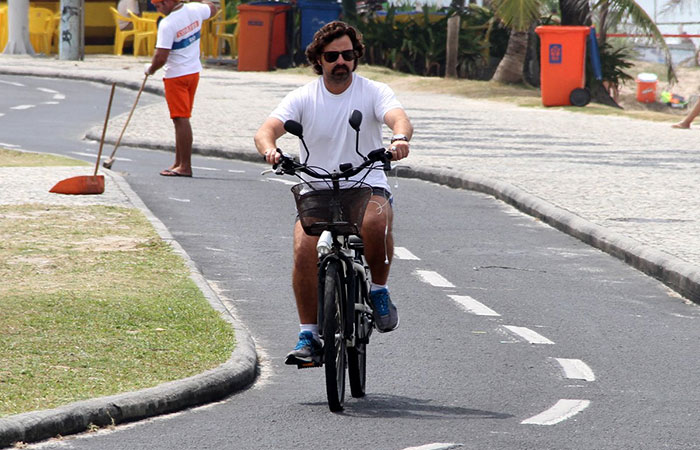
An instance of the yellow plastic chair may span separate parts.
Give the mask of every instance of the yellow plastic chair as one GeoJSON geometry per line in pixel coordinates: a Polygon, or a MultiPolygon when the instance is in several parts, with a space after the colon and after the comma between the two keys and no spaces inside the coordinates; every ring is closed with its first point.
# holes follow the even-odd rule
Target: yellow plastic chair
{"type": "Polygon", "coordinates": [[[37,53],[43,53],[47,55],[51,53],[51,43],[54,33],[53,22],[54,12],[46,8],[34,7],[29,7],[29,31],[31,44],[37,53]]]}
{"type": "Polygon", "coordinates": [[[7,6],[3,4],[0,8],[0,53],[4,50],[7,44],[8,36],[8,25],[7,6]]]}
{"type": "Polygon", "coordinates": [[[54,13],[50,27],[51,37],[51,53],[58,54],[59,50],[60,38],[59,33],[60,35],[60,27],[61,15],[60,10],[54,13]]]}
{"type": "Polygon", "coordinates": [[[214,24],[222,15],[222,10],[220,9],[216,14],[203,22],[200,32],[200,52],[202,57],[210,56],[215,54],[215,48],[217,41],[214,31],[214,24]]]}
{"type": "Polygon", "coordinates": [[[134,36],[134,56],[138,56],[141,55],[141,50],[144,49],[144,54],[153,56],[157,37],[157,20],[140,17],[129,10],[129,15],[134,24],[135,35],[134,36]]]}
{"type": "Polygon", "coordinates": [[[123,51],[123,46],[128,38],[133,38],[136,32],[136,25],[130,30],[121,30],[119,26],[120,21],[124,21],[134,23],[133,19],[122,15],[115,8],[110,6],[109,9],[112,14],[115,25],[115,32],[113,54],[116,55],[122,55],[123,51]]]}
{"type": "Polygon", "coordinates": [[[232,58],[236,58],[238,54],[238,38],[239,32],[238,21],[238,17],[234,17],[227,20],[220,20],[213,23],[215,40],[213,48],[213,53],[214,57],[218,57],[220,48],[221,49],[225,50],[225,47],[220,47],[221,39],[229,45],[231,59],[232,58]],[[231,33],[227,32],[227,25],[235,25],[234,31],[231,33]]]}

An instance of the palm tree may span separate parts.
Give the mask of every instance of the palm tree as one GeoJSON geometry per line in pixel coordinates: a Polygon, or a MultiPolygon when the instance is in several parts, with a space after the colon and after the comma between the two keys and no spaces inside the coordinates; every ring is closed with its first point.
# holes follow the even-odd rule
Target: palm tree
{"type": "Polygon", "coordinates": [[[492,5],[495,14],[510,30],[510,35],[505,55],[499,64],[492,78],[493,81],[505,83],[520,83],[523,79],[523,73],[530,27],[539,20],[542,4],[541,0],[493,0],[492,5]]]}
{"type": "Polygon", "coordinates": [[[34,51],[29,38],[29,2],[21,0],[8,0],[8,41],[3,53],[8,54],[27,54],[34,55],[34,51]]]}

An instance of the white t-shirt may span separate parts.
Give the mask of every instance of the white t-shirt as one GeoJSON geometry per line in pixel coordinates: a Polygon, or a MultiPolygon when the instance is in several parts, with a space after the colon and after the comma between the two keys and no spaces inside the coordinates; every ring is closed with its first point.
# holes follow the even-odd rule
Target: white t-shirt
{"type": "Polygon", "coordinates": [[[164,78],[172,78],[200,72],[202,68],[200,60],[200,33],[202,22],[210,17],[211,11],[208,5],[196,2],[184,4],[181,8],[173,11],[159,22],[156,47],[171,50],[164,68],[164,78]]]}
{"type": "MultiPolygon", "coordinates": [[[[385,114],[393,109],[402,107],[392,90],[386,84],[370,80],[354,73],[352,83],[344,92],[338,95],[330,93],[326,88],[321,77],[289,93],[270,115],[284,122],[290,119],[300,122],[304,129],[303,136],[309,150],[308,165],[321,167],[331,172],[338,169],[341,163],[359,164],[364,160],[355,152],[356,132],[348,123],[352,111],[356,109],[362,113],[363,119],[360,127],[359,150],[361,154],[366,155],[373,150],[384,147],[382,139],[382,128],[385,114]]],[[[385,172],[381,170],[371,170],[364,182],[376,187],[382,187],[389,190],[385,172]]],[[[300,141],[300,161],[305,162],[306,152],[300,141]]],[[[360,179],[365,174],[361,173],[351,179],[360,179]]]]}

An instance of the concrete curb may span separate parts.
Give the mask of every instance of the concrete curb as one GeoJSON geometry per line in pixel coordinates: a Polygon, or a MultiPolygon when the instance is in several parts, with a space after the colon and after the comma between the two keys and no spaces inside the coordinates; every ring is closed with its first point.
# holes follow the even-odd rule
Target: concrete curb
{"type": "Polygon", "coordinates": [[[257,356],[254,343],[246,328],[236,319],[212,289],[190,258],[160,220],[156,218],[123,178],[115,172],[105,170],[119,189],[144,213],[163,240],[167,241],[184,260],[191,272],[191,277],[203,293],[212,307],[219,312],[235,328],[236,346],[228,361],[215,368],[194,376],[161,384],[154,387],[132,392],[77,402],[54,409],[24,413],[0,419],[0,447],[6,447],[18,442],[34,442],[58,436],[83,432],[93,426],[106,426],[143,419],[176,411],[221,399],[248,386],[255,380],[257,373],[257,356]]]}

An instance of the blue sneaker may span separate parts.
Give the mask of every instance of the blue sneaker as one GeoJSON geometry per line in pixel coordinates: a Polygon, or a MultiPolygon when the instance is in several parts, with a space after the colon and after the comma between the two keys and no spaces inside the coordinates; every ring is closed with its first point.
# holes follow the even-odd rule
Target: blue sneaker
{"type": "Polygon", "coordinates": [[[372,305],[375,325],[379,332],[388,332],[397,328],[399,324],[399,317],[397,309],[391,300],[388,290],[384,288],[370,292],[369,298],[372,305]]]}
{"type": "Polygon", "coordinates": [[[320,342],[314,338],[312,332],[308,331],[304,331],[299,334],[299,340],[295,348],[288,355],[287,353],[285,364],[290,365],[301,365],[320,362],[322,354],[322,346],[320,342]]]}

